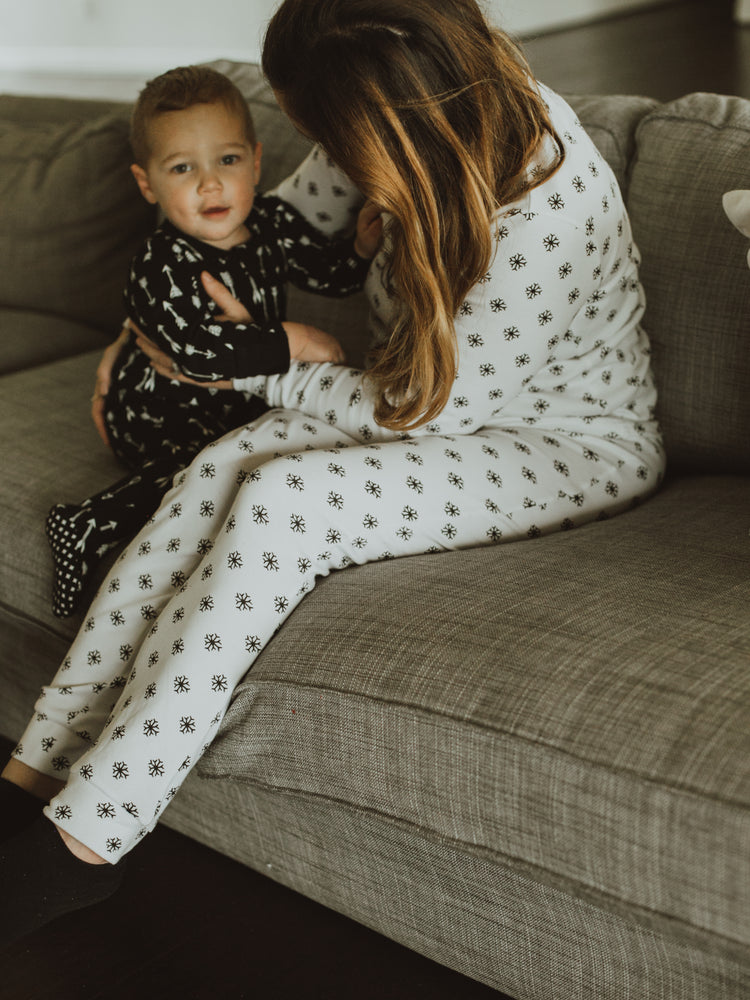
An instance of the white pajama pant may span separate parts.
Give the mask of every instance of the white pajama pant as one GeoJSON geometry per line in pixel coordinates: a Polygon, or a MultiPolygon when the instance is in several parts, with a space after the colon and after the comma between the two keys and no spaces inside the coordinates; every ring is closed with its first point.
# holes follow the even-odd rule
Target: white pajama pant
{"type": "Polygon", "coordinates": [[[100,855],[115,863],[148,832],[216,733],[234,689],[267,642],[321,575],[349,565],[398,556],[511,540],[571,526],[629,505],[633,495],[653,490],[658,472],[613,444],[546,434],[532,428],[452,437],[423,436],[364,446],[327,424],[294,411],[275,410],[207,447],[180,477],[156,514],[115,564],[57,675],[42,691],[35,714],[15,752],[19,761],[68,783],[45,810],[48,817],[100,855]]]}

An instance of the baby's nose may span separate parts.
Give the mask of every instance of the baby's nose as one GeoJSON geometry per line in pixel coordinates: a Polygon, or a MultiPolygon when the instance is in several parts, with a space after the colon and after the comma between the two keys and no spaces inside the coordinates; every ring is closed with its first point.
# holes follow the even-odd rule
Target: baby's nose
{"type": "Polygon", "coordinates": [[[219,188],[222,185],[218,173],[213,170],[209,171],[206,171],[201,174],[199,184],[199,190],[211,190],[219,188]]]}

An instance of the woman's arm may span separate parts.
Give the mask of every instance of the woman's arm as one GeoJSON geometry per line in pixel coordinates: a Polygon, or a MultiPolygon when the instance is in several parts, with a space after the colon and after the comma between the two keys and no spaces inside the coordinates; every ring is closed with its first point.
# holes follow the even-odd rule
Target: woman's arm
{"type": "Polygon", "coordinates": [[[105,445],[110,446],[105,419],[105,400],[111,384],[111,376],[114,365],[130,334],[129,326],[126,321],[117,339],[105,349],[97,369],[94,390],[91,400],[91,413],[93,421],[99,434],[105,445]]]}

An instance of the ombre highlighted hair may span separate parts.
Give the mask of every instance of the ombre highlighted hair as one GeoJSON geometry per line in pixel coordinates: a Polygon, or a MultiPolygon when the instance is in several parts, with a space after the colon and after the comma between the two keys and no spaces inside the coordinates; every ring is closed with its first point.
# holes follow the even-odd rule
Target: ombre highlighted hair
{"type": "Polygon", "coordinates": [[[402,432],[432,421],[447,403],[456,372],[457,352],[454,319],[469,290],[489,270],[493,249],[491,220],[497,211],[546,179],[563,158],[530,181],[526,169],[546,134],[557,138],[524,57],[509,37],[488,25],[475,0],[284,0],[267,27],[262,58],[263,72],[292,120],[323,148],[365,196],[391,215],[389,272],[402,307],[388,341],[378,348],[369,374],[379,389],[375,415],[379,424],[402,432]]]}

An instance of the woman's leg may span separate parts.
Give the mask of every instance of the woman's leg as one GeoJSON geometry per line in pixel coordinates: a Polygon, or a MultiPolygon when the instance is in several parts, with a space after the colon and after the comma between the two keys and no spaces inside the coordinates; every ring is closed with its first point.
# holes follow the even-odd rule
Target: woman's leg
{"type": "MultiPolygon", "coordinates": [[[[233,690],[260,651],[320,576],[339,568],[390,557],[508,540],[572,526],[620,503],[596,476],[596,487],[582,486],[583,475],[591,479],[591,462],[582,443],[559,440],[547,445],[540,434],[500,432],[456,438],[423,437],[368,447],[345,441],[335,429],[296,413],[274,411],[250,430],[233,433],[199,455],[150,527],[135,542],[114,578],[120,588],[96,617],[75,654],[81,662],[113,660],[117,652],[117,621],[146,620],[128,654],[128,676],[112,715],[96,744],[70,768],[70,781],[45,811],[50,818],[101,856],[115,861],[151,829],[218,728],[233,690]],[[255,448],[251,461],[231,458],[244,448],[255,448]]],[[[601,451],[597,471],[618,477],[618,461],[601,451]]]]}

